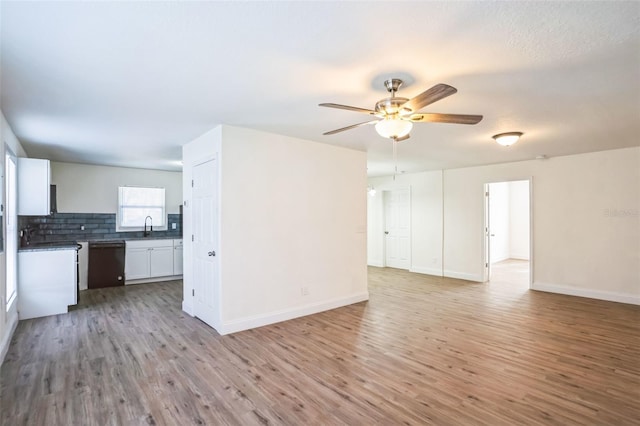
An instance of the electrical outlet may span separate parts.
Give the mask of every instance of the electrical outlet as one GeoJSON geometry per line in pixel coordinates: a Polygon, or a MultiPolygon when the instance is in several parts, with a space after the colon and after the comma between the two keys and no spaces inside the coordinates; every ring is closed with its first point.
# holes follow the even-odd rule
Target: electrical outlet
{"type": "Polygon", "coordinates": [[[306,287],[301,287],[301,294],[302,296],[306,296],[309,295],[309,288],[305,286],[306,287]]]}
{"type": "Polygon", "coordinates": [[[85,230],[85,226],[83,225],[81,225],[80,230],[83,231],[85,230]]]}
{"type": "Polygon", "coordinates": [[[177,230],[177,225],[176,223],[172,223],[171,225],[171,229],[175,230],[176,228],[177,230]]]}

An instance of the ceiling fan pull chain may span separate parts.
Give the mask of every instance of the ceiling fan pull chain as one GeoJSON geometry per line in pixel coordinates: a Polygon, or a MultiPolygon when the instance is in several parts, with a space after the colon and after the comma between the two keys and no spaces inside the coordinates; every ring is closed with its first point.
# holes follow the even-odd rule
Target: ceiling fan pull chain
{"type": "Polygon", "coordinates": [[[394,182],[397,174],[397,138],[392,138],[393,152],[394,172],[393,177],[394,182]]]}

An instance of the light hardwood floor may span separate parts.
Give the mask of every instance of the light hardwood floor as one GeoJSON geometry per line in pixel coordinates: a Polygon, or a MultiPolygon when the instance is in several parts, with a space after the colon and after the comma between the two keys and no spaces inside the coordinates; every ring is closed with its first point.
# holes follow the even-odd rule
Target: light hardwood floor
{"type": "Polygon", "coordinates": [[[69,314],[20,322],[0,374],[0,414],[3,425],[178,425],[201,424],[384,425],[409,424],[462,425],[571,424],[631,425],[640,423],[640,307],[537,292],[501,281],[483,284],[431,277],[392,269],[369,268],[370,301],[266,327],[222,337],[200,321],[181,312],[181,282],[173,282],[84,291],[85,303],[69,314]]]}

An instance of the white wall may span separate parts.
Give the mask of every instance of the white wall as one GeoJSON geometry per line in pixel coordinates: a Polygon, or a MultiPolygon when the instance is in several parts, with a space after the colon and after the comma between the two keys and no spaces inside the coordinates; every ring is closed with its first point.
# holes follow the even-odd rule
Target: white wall
{"type": "Polygon", "coordinates": [[[395,180],[391,177],[381,177],[368,179],[368,184],[377,190],[376,195],[368,198],[368,264],[375,266],[384,266],[384,220],[383,191],[399,188],[411,188],[411,271],[435,275],[442,275],[442,175],[440,171],[410,174],[397,175],[395,180]]]}
{"type": "Polygon", "coordinates": [[[513,259],[530,260],[530,225],[529,218],[530,214],[529,193],[529,181],[515,181],[508,183],[509,187],[509,258],[513,259]]]}
{"type": "MultiPolygon", "coordinates": [[[[258,131],[227,126],[221,126],[196,142],[199,147],[208,146],[214,151],[217,132],[221,132],[220,259],[221,333],[233,332],[368,299],[366,261],[366,153],[258,131]],[[308,288],[309,295],[302,295],[301,287],[308,288]]],[[[185,281],[185,299],[189,294],[190,284],[185,281]]],[[[182,153],[187,153],[189,149],[186,145],[182,153]]]]}
{"type": "Polygon", "coordinates": [[[611,300],[640,303],[640,229],[638,212],[640,208],[640,148],[625,149],[554,158],[542,161],[529,161],[445,171],[444,184],[445,202],[445,275],[481,281],[483,274],[483,187],[484,183],[523,179],[531,175],[533,181],[532,188],[533,210],[533,288],[611,300]]]}
{"type": "MultiPolygon", "coordinates": [[[[533,204],[531,220],[533,231],[533,288],[548,291],[623,302],[640,304],[640,147],[547,159],[443,171],[444,235],[443,263],[445,276],[482,282],[484,267],[484,185],[490,183],[533,179],[531,188],[533,204]]],[[[426,246],[435,247],[437,242],[426,237],[425,232],[416,232],[412,229],[412,241],[421,240],[423,244],[422,249],[414,249],[412,256],[412,270],[420,272],[415,259],[426,258],[426,246]]],[[[413,185],[421,182],[423,173],[397,176],[396,182],[413,185]]],[[[390,178],[369,179],[369,186],[392,182],[390,178]]],[[[412,191],[412,204],[428,198],[412,191]]],[[[412,228],[419,221],[412,214],[412,228]]]]}
{"type": "MultiPolygon", "coordinates": [[[[3,246],[0,255],[0,366],[4,359],[10,343],[11,337],[18,321],[17,308],[19,294],[9,311],[5,313],[6,299],[6,254],[3,246]]],[[[0,202],[6,206],[4,184],[5,145],[7,145],[15,155],[24,157],[27,155],[16,137],[1,111],[0,112],[0,136],[1,140],[0,147],[0,169],[2,178],[0,178],[0,202]]],[[[3,234],[5,234],[6,226],[6,217],[3,216],[2,222],[3,234]]]]}
{"type": "Polygon", "coordinates": [[[368,265],[381,267],[385,266],[384,251],[384,207],[383,202],[384,192],[377,189],[374,195],[367,194],[367,261],[368,265]]]}
{"type": "Polygon", "coordinates": [[[142,169],[102,166],[83,164],[51,162],[52,184],[57,185],[57,207],[59,213],[116,213],[118,202],[118,186],[141,186],[162,187],[166,189],[165,193],[167,213],[177,214],[182,201],[182,172],[176,172],[142,169]]]}

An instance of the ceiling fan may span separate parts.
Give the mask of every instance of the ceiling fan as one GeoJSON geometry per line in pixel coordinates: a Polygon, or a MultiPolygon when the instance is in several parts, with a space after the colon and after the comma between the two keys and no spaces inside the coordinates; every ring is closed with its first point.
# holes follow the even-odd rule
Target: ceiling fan
{"type": "Polygon", "coordinates": [[[323,133],[323,135],[332,135],[344,131],[370,124],[375,124],[376,131],[385,138],[390,138],[396,142],[408,139],[414,123],[421,122],[453,123],[458,124],[476,124],[482,120],[483,115],[442,114],[438,113],[420,113],[419,110],[437,101],[456,93],[457,89],[445,84],[438,84],[425,91],[411,99],[396,96],[396,92],[403,83],[402,79],[392,78],[387,80],[383,83],[391,96],[378,101],[374,110],[332,103],[322,103],[318,106],[349,110],[366,114],[377,118],[371,120],[323,133]]]}

